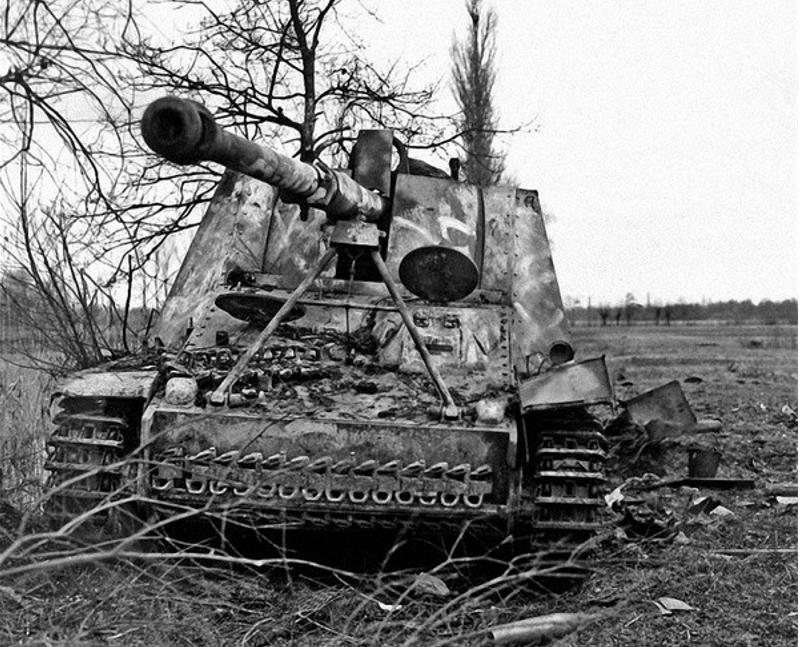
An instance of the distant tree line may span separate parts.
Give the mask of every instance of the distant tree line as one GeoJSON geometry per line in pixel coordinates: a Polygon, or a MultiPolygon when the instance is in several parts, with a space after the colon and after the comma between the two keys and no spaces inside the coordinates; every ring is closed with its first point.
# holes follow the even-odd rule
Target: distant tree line
{"type": "Polygon", "coordinates": [[[641,305],[629,299],[624,305],[614,306],[601,305],[596,307],[574,304],[568,307],[568,315],[572,325],[672,325],[685,322],[716,322],[734,324],[754,323],[767,325],[788,324],[798,324],[798,303],[796,299],[787,299],[780,301],[762,300],[756,304],[749,300],[740,301],[734,300],[705,303],[673,303],[665,305],[641,305]]]}

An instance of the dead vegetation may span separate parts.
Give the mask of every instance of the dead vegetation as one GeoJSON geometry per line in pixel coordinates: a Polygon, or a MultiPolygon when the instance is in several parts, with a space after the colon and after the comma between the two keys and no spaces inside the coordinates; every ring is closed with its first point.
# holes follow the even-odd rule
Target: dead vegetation
{"type": "MultiPolygon", "coordinates": [[[[624,399],[671,379],[679,379],[698,417],[718,417],[723,424],[722,432],[698,434],[665,442],[659,465],[665,477],[686,475],[687,448],[697,443],[713,446],[723,454],[718,476],[755,479],[755,489],[715,491],[680,488],[626,489],[626,505],[641,523],[657,521],[666,532],[638,536],[625,521],[624,507],[609,512],[607,529],[595,542],[593,574],[580,586],[558,595],[547,592],[532,577],[544,568],[535,555],[489,574],[454,558],[424,570],[361,572],[323,567],[298,559],[256,559],[199,544],[177,547],[150,541],[114,543],[80,540],[64,531],[52,533],[39,523],[36,508],[24,519],[24,498],[14,501],[7,480],[4,497],[15,504],[0,510],[0,644],[61,645],[491,645],[489,630],[504,623],[561,612],[585,614],[587,621],[557,641],[557,645],[728,645],[795,644],[797,633],[797,500],[780,496],[776,485],[797,482],[796,353],[790,343],[751,346],[741,341],[755,336],[751,330],[689,327],[664,331],[580,329],[576,345],[588,354],[608,352],[618,394],[624,399]],[[668,611],[658,598],[669,598],[691,608],[668,611]],[[711,496],[716,507],[695,505],[701,496],[711,496]]],[[[8,368],[3,383],[3,438],[20,439],[21,426],[41,438],[44,387],[8,368]]],[[[2,464],[21,464],[4,452],[2,464]]],[[[783,339],[769,329],[755,335],[783,339]]],[[[621,484],[621,477],[611,474],[611,487],[621,484]]]]}
{"type": "Polygon", "coordinates": [[[44,450],[44,442],[47,431],[46,418],[51,380],[45,373],[24,366],[24,358],[17,356],[10,357],[0,355],[0,502],[4,502],[22,510],[32,508],[42,495],[44,450]]]}

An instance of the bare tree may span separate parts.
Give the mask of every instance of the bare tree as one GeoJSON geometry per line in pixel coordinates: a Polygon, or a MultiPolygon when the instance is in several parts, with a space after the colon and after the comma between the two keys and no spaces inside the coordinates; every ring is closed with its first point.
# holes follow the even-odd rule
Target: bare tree
{"type": "MultiPolygon", "coordinates": [[[[56,201],[50,206],[29,210],[25,197],[15,203],[18,219],[15,240],[5,241],[2,246],[7,268],[0,278],[0,299],[8,313],[7,321],[17,332],[11,350],[23,353],[39,367],[58,370],[66,365],[81,368],[93,365],[118,353],[131,351],[142,326],[133,324],[131,316],[132,262],[129,256],[129,271],[121,291],[115,291],[112,285],[99,283],[95,275],[109,264],[98,257],[92,239],[85,236],[92,228],[91,222],[77,218],[56,201]],[[124,305],[116,305],[119,297],[124,305]]],[[[27,154],[19,157],[21,192],[24,197],[30,161],[27,154]]]]}
{"type": "Polygon", "coordinates": [[[466,179],[482,187],[498,182],[504,170],[504,155],[496,150],[493,141],[498,128],[492,97],[496,76],[495,65],[497,16],[492,8],[484,9],[482,0],[467,0],[466,7],[470,20],[469,32],[463,41],[454,41],[451,48],[453,89],[456,101],[461,111],[460,125],[466,158],[463,167],[466,179]]]}
{"type": "Polygon", "coordinates": [[[606,327],[611,312],[608,306],[602,304],[598,311],[599,315],[601,319],[601,325],[606,327]]]}
{"type": "Polygon", "coordinates": [[[623,308],[626,325],[630,326],[637,310],[643,309],[642,305],[638,303],[633,293],[627,293],[624,300],[624,304],[623,308]]]}
{"type": "Polygon", "coordinates": [[[6,3],[0,23],[0,43],[10,62],[7,73],[0,76],[0,192],[3,270],[1,289],[7,303],[16,304],[16,319],[36,342],[45,341],[44,351],[56,351],[58,365],[87,366],[104,358],[112,345],[128,346],[128,305],[134,271],[145,271],[148,263],[142,230],[135,207],[146,203],[143,189],[129,180],[137,159],[143,157],[132,137],[136,94],[128,81],[136,70],[120,53],[118,44],[137,32],[135,17],[126,5],[103,0],[82,3],[58,0],[46,3],[30,0],[6,3]],[[24,283],[27,298],[20,302],[19,283],[24,283]],[[121,298],[127,305],[117,308],[114,301],[121,298]]]}
{"type": "Polygon", "coordinates": [[[254,0],[238,0],[224,13],[203,0],[175,0],[175,5],[190,6],[202,16],[197,30],[180,43],[170,47],[155,45],[146,39],[127,52],[138,66],[143,80],[140,90],[169,87],[176,92],[195,95],[214,110],[218,121],[250,138],[272,137],[294,146],[303,161],[313,160],[332,148],[331,154],[342,153],[342,146],[353,140],[358,127],[390,127],[419,148],[435,146],[448,135],[449,120],[431,111],[437,85],[412,85],[413,67],[394,62],[381,69],[364,59],[365,47],[349,24],[358,17],[343,13],[344,0],[285,0],[265,3],[254,0]]]}
{"type": "Polygon", "coordinates": [[[413,68],[395,62],[380,69],[365,60],[363,46],[349,28],[351,17],[341,10],[344,0],[284,0],[277,2],[238,0],[221,12],[218,4],[201,0],[176,0],[159,5],[190,11],[197,23],[174,42],[150,25],[144,7],[105,0],[63,0],[8,2],[0,22],[0,43],[12,62],[8,73],[0,75],[0,141],[0,202],[4,207],[4,255],[27,272],[32,288],[40,291],[61,333],[72,336],[69,355],[78,365],[92,364],[111,341],[105,333],[108,317],[87,331],[70,323],[98,312],[97,301],[121,315],[115,318],[120,345],[130,348],[137,337],[127,314],[143,289],[163,293],[163,247],[172,235],[195,226],[218,181],[220,170],[212,165],[178,169],[153,158],[140,144],[137,119],[146,103],[167,91],[192,96],[205,102],[223,125],[250,138],[269,138],[294,147],[301,159],[310,160],[324,153],[341,159],[358,126],[392,127],[414,147],[429,148],[453,138],[451,120],[431,112],[436,85],[413,86],[413,68]]]}

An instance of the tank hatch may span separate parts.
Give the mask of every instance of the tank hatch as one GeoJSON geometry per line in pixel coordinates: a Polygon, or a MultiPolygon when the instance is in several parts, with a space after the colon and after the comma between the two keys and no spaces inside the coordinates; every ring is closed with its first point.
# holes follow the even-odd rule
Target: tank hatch
{"type": "MultiPolygon", "coordinates": [[[[262,292],[252,292],[232,291],[220,294],[215,300],[215,305],[233,317],[257,326],[264,326],[274,317],[286,300],[285,297],[262,292]]],[[[289,313],[283,321],[290,321],[298,319],[305,314],[305,308],[297,304],[289,313]]]]}
{"type": "Polygon", "coordinates": [[[479,279],[478,269],[473,261],[466,255],[452,248],[439,245],[440,246],[423,246],[408,252],[399,265],[399,277],[402,283],[410,292],[428,301],[445,303],[459,300],[467,296],[477,287],[479,279]]]}

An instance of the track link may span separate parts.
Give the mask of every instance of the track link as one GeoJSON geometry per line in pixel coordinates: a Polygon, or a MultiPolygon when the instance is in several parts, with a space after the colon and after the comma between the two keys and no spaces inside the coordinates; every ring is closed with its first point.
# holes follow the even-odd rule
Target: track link
{"type": "Polygon", "coordinates": [[[244,454],[234,450],[219,455],[213,446],[192,456],[185,456],[179,446],[160,452],[150,476],[150,485],[159,498],[204,497],[230,498],[260,503],[274,503],[288,505],[323,503],[327,505],[397,507],[414,507],[456,509],[480,509],[492,489],[492,469],[487,465],[473,467],[467,463],[450,466],[446,461],[428,465],[422,460],[404,463],[398,460],[383,462],[368,460],[357,462],[353,458],[335,461],[331,456],[288,456],[282,453],[265,457],[259,452],[244,454]]]}
{"type": "Polygon", "coordinates": [[[535,454],[534,490],[535,522],[537,529],[570,536],[577,539],[588,536],[600,526],[598,511],[604,506],[603,491],[605,480],[603,472],[607,443],[598,423],[574,418],[552,424],[538,432],[535,454]]]}
{"type": "Polygon", "coordinates": [[[47,442],[47,454],[44,468],[50,472],[47,481],[47,489],[51,492],[46,505],[52,519],[70,519],[90,510],[100,501],[120,494],[129,483],[132,488],[135,466],[123,465],[125,439],[130,430],[128,424],[123,418],[93,413],[71,413],[61,412],[54,418],[55,428],[47,442]]]}

